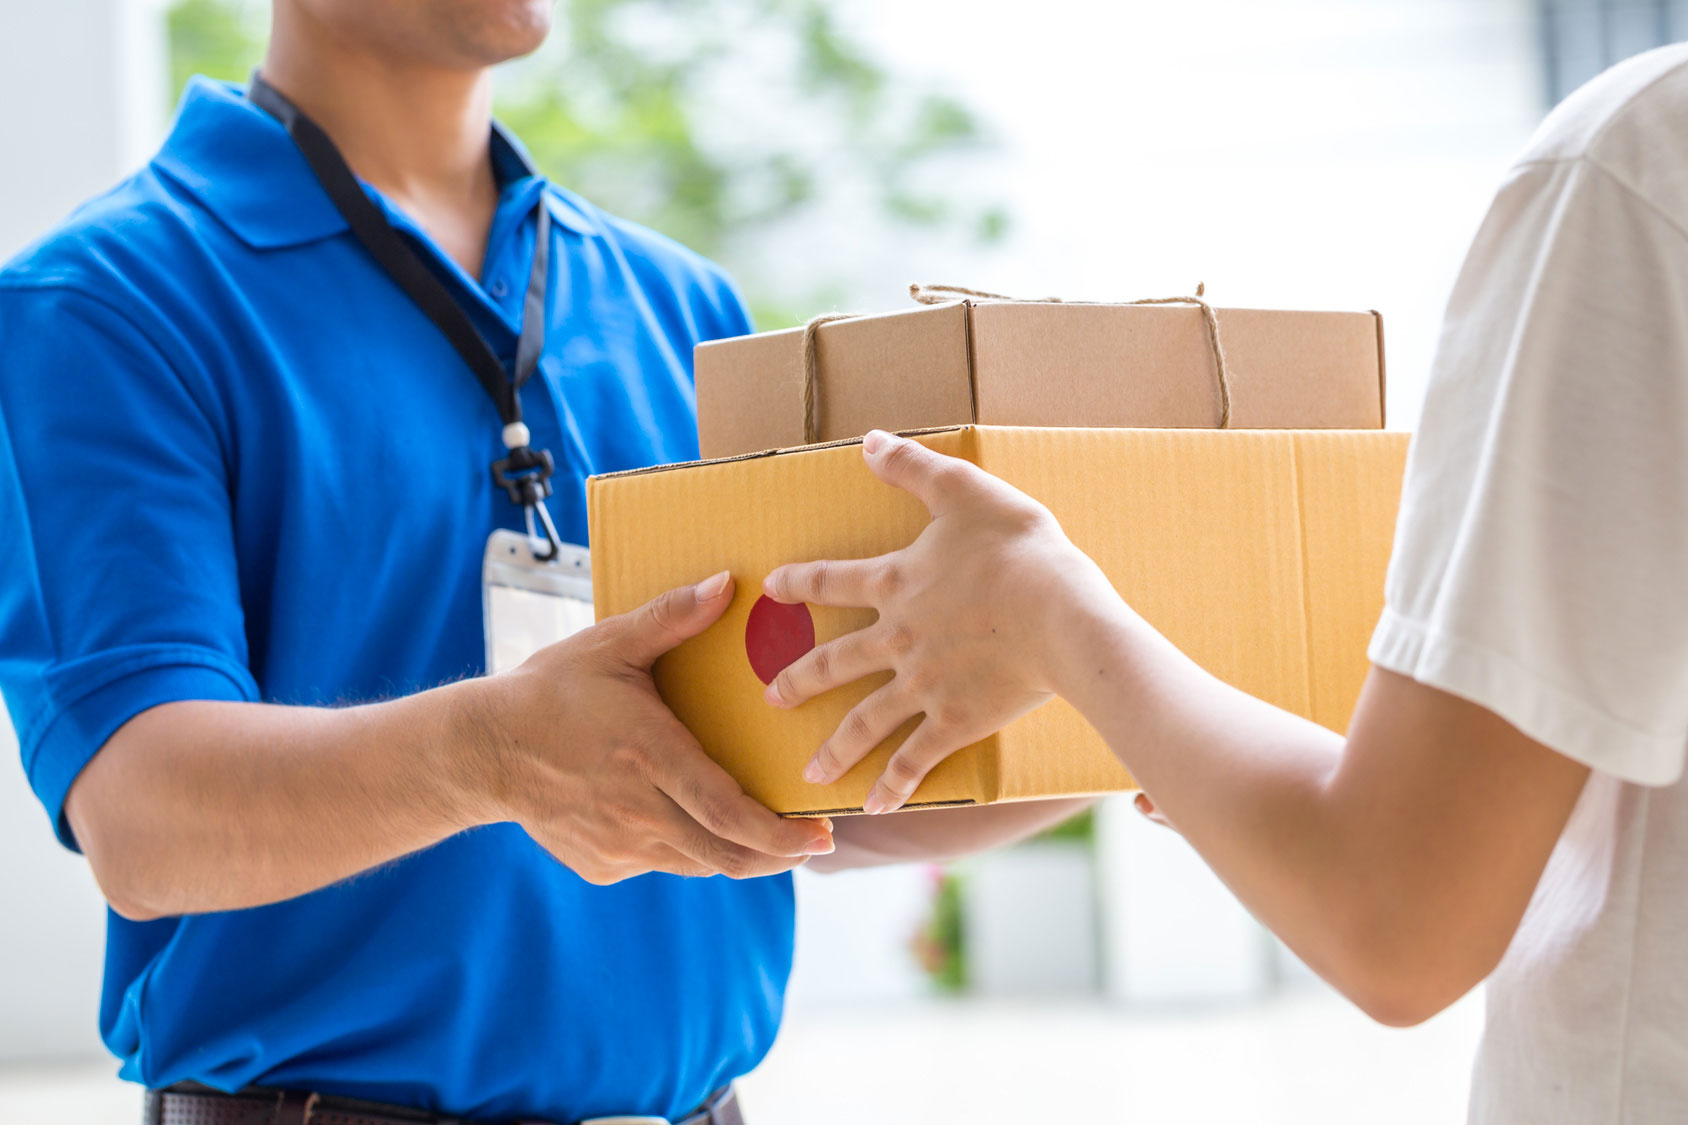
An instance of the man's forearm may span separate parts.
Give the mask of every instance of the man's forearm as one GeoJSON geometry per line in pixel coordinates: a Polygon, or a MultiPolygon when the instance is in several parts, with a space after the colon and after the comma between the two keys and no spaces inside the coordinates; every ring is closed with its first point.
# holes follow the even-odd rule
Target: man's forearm
{"type": "Polygon", "coordinates": [[[165,704],[138,715],[115,734],[71,787],[66,815],[109,901],[121,913],[136,919],[234,909],[270,903],[308,892],[431,845],[494,816],[477,793],[476,763],[490,740],[486,681],[466,681],[391,702],[339,709],[200,701],[165,704]]]}
{"type": "Polygon", "coordinates": [[[911,810],[885,816],[854,816],[837,818],[833,832],[838,847],[832,855],[816,857],[809,862],[811,869],[824,872],[918,861],[942,861],[1016,842],[1071,818],[1092,804],[1090,799],[1015,802],[971,808],[911,810]]]}

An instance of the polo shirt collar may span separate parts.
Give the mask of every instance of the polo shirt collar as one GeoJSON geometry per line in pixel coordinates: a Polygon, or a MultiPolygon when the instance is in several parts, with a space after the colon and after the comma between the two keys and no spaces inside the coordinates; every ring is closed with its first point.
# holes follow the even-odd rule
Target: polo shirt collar
{"type": "MultiPolygon", "coordinates": [[[[248,100],[239,86],[196,77],[189,82],[166,140],[152,165],[183,188],[254,249],[271,249],[303,244],[344,232],[348,226],[279,122],[248,100]]],[[[531,178],[543,183],[524,148],[500,125],[494,124],[493,159],[500,182],[531,178]]],[[[543,191],[553,219],[563,227],[585,235],[597,233],[593,220],[553,191],[543,191]]]]}

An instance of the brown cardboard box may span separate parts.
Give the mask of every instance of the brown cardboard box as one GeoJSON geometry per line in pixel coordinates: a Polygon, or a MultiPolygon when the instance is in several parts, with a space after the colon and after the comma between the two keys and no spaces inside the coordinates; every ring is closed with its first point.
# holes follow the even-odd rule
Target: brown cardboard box
{"type": "MultiPolygon", "coordinates": [[[[969,423],[1010,426],[1209,427],[1217,423],[1219,398],[1213,350],[1201,308],[1175,305],[1115,305],[963,300],[826,323],[816,330],[815,441],[856,438],[873,428],[901,431],[969,423]]],[[[1233,428],[1381,428],[1384,423],[1384,373],[1381,321],[1377,314],[1218,309],[1217,317],[1229,374],[1233,428]]],[[[710,459],[805,444],[803,328],[705,343],[694,352],[701,454],[710,459]]]]}
{"type": "MultiPolygon", "coordinates": [[[[1269,701],[1337,730],[1345,726],[1368,667],[1364,650],[1379,613],[1407,442],[1406,434],[1375,431],[1000,428],[964,426],[920,436],[931,447],[972,461],[1048,504],[1074,542],[1098,561],[1123,596],[1151,623],[1215,675],[1269,701]]],[[[784,814],[856,812],[886,759],[910,728],[899,731],[838,783],[818,788],[799,776],[806,758],[884,675],[830,692],[790,712],[769,707],[750,653],[757,636],[747,628],[765,575],[780,564],[808,559],[866,557],[906,546],[929,520],[920,503],[871,476],[855,441],[592,478],[587,484],[596,608],[599,618],[630,610],[662,591],[729,568],[738,582],[733,602],[719,623],[658,661],[655,675],[664,700],[751,796],[784,814]]],[[[1067,705],[1057,700],[944,762],[917,791],[913,805],[967,804],[1120,790],[1133,783],[1097,734],[1067,705]]],[[[811,607],[814,641],[820,643],[871,622],[872,612],[811,607]]]]}

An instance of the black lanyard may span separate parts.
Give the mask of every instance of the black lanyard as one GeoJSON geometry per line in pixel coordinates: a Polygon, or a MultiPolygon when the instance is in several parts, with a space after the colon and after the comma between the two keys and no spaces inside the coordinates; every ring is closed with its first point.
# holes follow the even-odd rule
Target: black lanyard
{"type": "Polygon", "coordinates": [[[543,347],[549,242],[549,213],[542,199],[538,209],[534,259],[526,293],[514,371],[508,371],[456,298],[410,244],[389,223],[364,190],[328,134],[258,74],[252,74],[248,94],[251,101],[281,122],[358,240],[450,342],[492,398],[501,419],[507,456],[491,463],[492,478],[524,512],[530,534],[534,534],[536,514],[544,530],[548,552],[536,555],[544,561],[556,557],[561,544],[544,502],[551,494],[550,478],[555,468],[549,451],[531,448],[529,431],[522,421],[519,390],[535,371],[543,347]]]}

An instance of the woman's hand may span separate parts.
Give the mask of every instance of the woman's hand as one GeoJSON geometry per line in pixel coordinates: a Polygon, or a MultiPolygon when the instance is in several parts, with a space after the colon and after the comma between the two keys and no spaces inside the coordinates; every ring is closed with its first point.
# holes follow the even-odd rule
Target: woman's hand
{"type": "Polygon", "coordinates": [[[873,559],[811,562],[781,567],[766,578],[765,593],[781,602],[875,608],[876,623],[816,648],[784,670],[766,690],[769,703],[792,708],[835,687],[890,669],[895,677],[856,706],[806,766],[804,778],[819,785],[838,779],[913,715],[925,717],[893,756],[863,806],[868,813],[891,812],[906,802],[929,771],[953,752],[991,734],[1053,696],[1063,634],[1101,607],[1117,614],[1125,608],[1101,570],[1069,541],[1052,515],[1041,504],[967,462],[937,454],[912,441],[875,430],[863,442],[864,458],[879,479],[910,492],[929,508],[933,520],[910,547],[873,559]]]}

